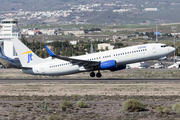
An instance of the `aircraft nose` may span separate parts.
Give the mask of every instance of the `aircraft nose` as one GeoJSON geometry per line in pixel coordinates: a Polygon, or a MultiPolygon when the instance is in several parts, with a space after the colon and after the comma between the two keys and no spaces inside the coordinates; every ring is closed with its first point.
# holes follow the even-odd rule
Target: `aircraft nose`
{"type": "Polygon", "coordinates": [[[174,53],[175,50],[176,52],[176,48],[172,47],[174,53]]]}
{"type": "Polygon", "coordinates": [[[176,49],[177,48],[172,47],[171,46],[170,51],[174,52],[176,49]]]}

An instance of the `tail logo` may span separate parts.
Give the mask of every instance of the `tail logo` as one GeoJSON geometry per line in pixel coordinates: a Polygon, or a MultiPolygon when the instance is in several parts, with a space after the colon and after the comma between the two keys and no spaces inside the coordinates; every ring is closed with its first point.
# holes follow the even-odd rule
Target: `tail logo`
{"type": "Polygon", "coordinates": [[[31,52],[32,51],[29,51],[22,53],[19,55],[28,54],[28,59],[27,63],[31,63],[29,62],[33,60],[32,57],[33,56],[31,52]]]}
{"type": "Polygon", "coordinates": [[[31,63],[29,62],[33,60],[32,57],[33,56],[32,53],[29,53],[28,56],[28,62],[26,63],[31,63]]]}

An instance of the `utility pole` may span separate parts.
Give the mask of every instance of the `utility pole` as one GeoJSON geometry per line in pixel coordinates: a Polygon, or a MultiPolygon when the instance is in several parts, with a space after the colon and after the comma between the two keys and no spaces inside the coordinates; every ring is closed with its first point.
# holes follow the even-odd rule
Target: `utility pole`
{"type": "MultiPolygon", "coordinates": [[[[175,36],[176,38],[175,32],[177,31],[177,27],[176,26],[172,26],[171,28],[173,33],[174,31],[174,48],[175,46],[175,36]]],[[[176,62],[175,59],[175,51],[174,54],[174,64],[176,62]]]]}
{"type": "Polygon", "coordinates": [[[72,57],[73,55],[73,44],[72,46],[72,57]]]}
{"type": "Polygon", "coordinates": [[[116,21],[114,19],[114,23],[113,36],[113,40],[115,44],[117,36],[116,33],[116,21]]]}
{"type": "Polygon", "coordinates": [[[91,41],[91,43],[90,52],[93,53],[94,53],[94,51],[93,46],[91,41]]]}
{"type": "Polygon", "coordinates": [[[40,41],[40,56],[41,54],[41,39],[40,41]]]}
{"type": "Polygon", "coordinates": [[[156,43],[158,40],[158,28],[156,24],[156,43]]]}

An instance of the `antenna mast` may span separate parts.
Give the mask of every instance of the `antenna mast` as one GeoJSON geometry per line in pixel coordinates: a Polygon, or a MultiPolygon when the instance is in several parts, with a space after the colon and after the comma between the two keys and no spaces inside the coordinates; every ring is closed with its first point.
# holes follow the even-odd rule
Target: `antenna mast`
{"type": "Polygon", "coordinates": [[[116,33],[116,21],[114,19],[114,23],[113,36],[113,40],[115,44],[117,36],[116,33]]]}

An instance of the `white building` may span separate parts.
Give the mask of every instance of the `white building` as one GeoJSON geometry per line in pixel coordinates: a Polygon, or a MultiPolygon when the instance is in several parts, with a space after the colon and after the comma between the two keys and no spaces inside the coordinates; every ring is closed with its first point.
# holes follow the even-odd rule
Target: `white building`
{"type": "Polygon", "coordinates": [[[76,36],[82,34],[84,34],[84,31],[64,31],[64,34],[67,35],[74,34],[76,36]]]}
{"type": "Polygon", "coordinates": [[[48,30],[42,29],[41,28],[40,32],[45,35],[46,35],[48,30]]]}
{"type": "Polygon", "coordinates": [[[115,45],[106,44],[108,43],[104,43],[102,44],[98,44],[98,50],[102,50],[100,49],[106,50],[104,49],[108,48],[108,50],[113,50],[114,46],[115,45]]]}
{"type": "Polygon", "coordinates": [[[77,43],[77,41],[71,41],[69,42],[73,45],[76,45],[77,43]]]}
{"type": "Polygon", "coordinates": [[[136,63],[128,64],[127,63],[126,68],[131,69],[137,69],[148,68],[148,63],[140,62],[136,63]]]}
{"type": "Polygon", "coordinates": [[[158,11],[158,9],[156,8],[146,8],[143,10],[148,11],[158,11]]]}
{"type": "Polygon", "coordinates": [[[4,52],[6,56],[13,58],[17,57],[16,52],[13,45],[11,41],[11,39],[17,38],[21,38],[21,34],[19,29],[18,26],[18,21],[15,19],[6,19],[2,20],[2,21],[0,25],[0,40],[3,41],[4,41],[4,52]]]}
{"type": "Polygon", "coordinates": [[[31,36],[36,35],[36,32],[32,30],[28,30],[27,33],[29,35],[33,35],[31,36]]]}
{"type": "Polygon", "coordinates": [[[128,9],[120,9],[116,10],[113,10],[113,12],[126,12],[131,10],[128,9]]]}
{"type": "Polygon", "coordinates": [[[47,35],[56,35],[56,31],[54,30],[48,30],[47,33],[47,35]]]}

